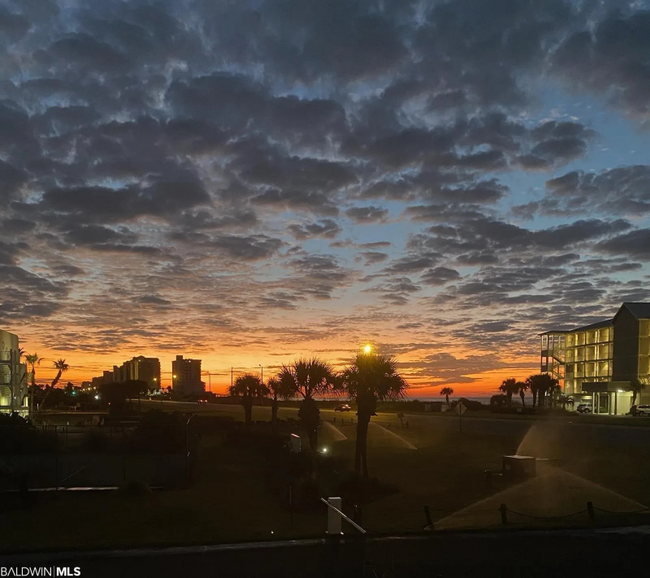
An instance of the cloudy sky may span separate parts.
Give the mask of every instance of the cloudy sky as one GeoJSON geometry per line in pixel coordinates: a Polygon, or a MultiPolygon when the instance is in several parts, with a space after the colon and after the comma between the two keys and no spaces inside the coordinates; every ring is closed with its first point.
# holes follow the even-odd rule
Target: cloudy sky
{"type": "Polygon", "coordinates": [[[244,0],[104,1],[0,0],[0,327],[18,333],[25,348],[46,358],[39,373],[46,378],[53,359],[65,358],[72,368],[67,377],[78,382],[134,355],[159,355],[168,381],[171,358],[177,353],[203,359],[215,389],[229,383],[229,368],[266,370],[302,355],[315,355],[342,365],[367,341],[395,356],[418,394],[436,394],[443,383],[466,395],[490,393],[505,376],[523,378],[538,368],[538,332],[592,322],[614,313],[622,301],[650,301],[650,4],[641,1],[495,0],[244,0]]]}

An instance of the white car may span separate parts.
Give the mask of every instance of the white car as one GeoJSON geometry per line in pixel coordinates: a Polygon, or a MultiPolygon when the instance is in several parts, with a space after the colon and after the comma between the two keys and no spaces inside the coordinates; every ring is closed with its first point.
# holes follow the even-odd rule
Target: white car
{"type": "Polygon", "coordinates": [[[643,405],[637,405],[635,411],[635,415],[646,416],[650,416],[650,405],[646,404],[641,404],[643,405]]]}

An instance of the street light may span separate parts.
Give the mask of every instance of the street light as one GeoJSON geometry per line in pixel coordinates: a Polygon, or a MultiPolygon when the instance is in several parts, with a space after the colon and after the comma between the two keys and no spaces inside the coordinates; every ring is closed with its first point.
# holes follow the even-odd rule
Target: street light
{"type": "Polygon", "coordinates": [[[264,383],[263,376],[263,367],[260,363],[259,366],[261,369],[261,375],[260,380],[262,383],[262,384],[264,383]]]}

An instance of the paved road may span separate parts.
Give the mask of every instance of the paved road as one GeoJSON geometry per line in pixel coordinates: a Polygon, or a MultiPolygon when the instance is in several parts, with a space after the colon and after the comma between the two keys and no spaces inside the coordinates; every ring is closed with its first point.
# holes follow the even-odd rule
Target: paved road
{"type": "MultiPolygon", "coordinates": [[[[630,426],[614,424],[593,423],[583,416],[576,416],[575,419],[560,418],[556,419],[533,420],[492,417],[462,417],[462,431],[490,435],[517,436],[523,438],[531,430],[540,435],[552,435],[564,437],[569,440],[576,436],[584,437],[596,443],[627,444],[650,447],[650,427],[630,426]]],[[[201,413],[223,414],[232,415],[239,419],[244,416],[242,406],[227,404],[200,404],[189,402],[172,402],[142,401],[143,408],[163,406],[166,410],[194,411],[201,413]]],[[[460,421],[455,417],[432,414],[405,414],[404,421],[408,421],[411,427],[439,430],[458,431],[460,421]]],[[[355,413],[339,413],[329,409],[321,409],[322,419],[356,419],[355,413]]],[[[253,411],[253,420],[270,420],[271,408],[267,406],[254,406],[253,411]]],[[[379,412],[373,421],[384,423],[399,423],[396,413],[379,412]]],[[[282,418],[297,418],[298,408],[292,407],[280,407],[278,415],[282,418]]]]}

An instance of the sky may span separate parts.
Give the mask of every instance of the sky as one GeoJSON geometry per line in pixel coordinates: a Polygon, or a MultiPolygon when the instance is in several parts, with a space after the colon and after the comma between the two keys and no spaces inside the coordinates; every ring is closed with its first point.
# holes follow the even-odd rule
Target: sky
{"type": "Polygon", "coordinates": [[[641,1],[489,0],[414,1],[410,0],[193,0],[157,1],[0,0],[0,315],[0,328],[19,334],[23,348],[44,358],[36,376],[51,380],[53,360],[64,358],[71,368],[61,380],[78,383],[136,355],[160,357],[166,386],[175,354],[201,359],[214,391],[223,391],[234,374],[264,370],[265,378],[300,356],[317,356],[341,368],[367,343],[395,358],[414,395],[437,395],[442,386],[453,386],[456,395],[489,395],[507,377],[522,379],[539,370],[539,332],[595,322],[614,314],[623,301],[650,301],[650,4],[641,1]]]}

